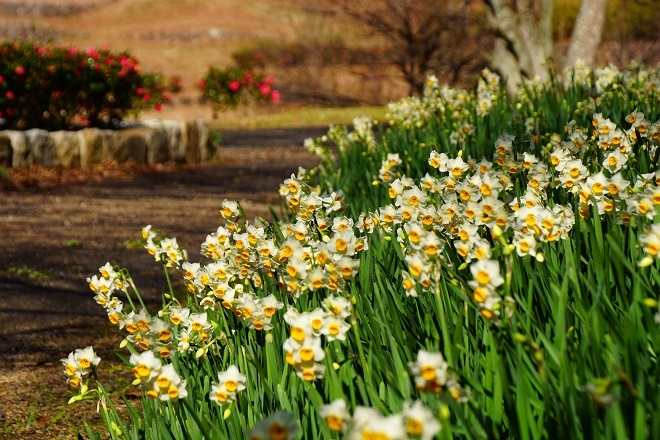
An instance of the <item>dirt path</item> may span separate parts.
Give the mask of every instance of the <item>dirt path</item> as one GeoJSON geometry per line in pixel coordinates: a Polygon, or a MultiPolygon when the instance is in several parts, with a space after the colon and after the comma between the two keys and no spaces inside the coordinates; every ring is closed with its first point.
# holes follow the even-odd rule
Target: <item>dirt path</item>
{"type": "Polygon", "coordinates": [[[40,406],[38,394],[44,393],[43,375],[54,377],[51,393],[62,396],[62,403],[66,403],[65,382],[59,362],[71,350],[93,344],[104,338],[115,338],[102,309],[95,303],[85,281],[107,261],[129,268],[144,297],[155,301],[166,288],[161,267],[140,247],[130,247],[131,240],[139,238],[141,228],[149,224],[178,239],[195,259],[204,238],[221,224],[218,209],[223,199],[240,200],[249,218],[259,215],[269,217],[268,205],[280,203],[277,191],[280,183],[300,166],[311,168],[317,161],[301,147],[304,138],[323,135],[326,129],[293,129],[250,132],[224,132],[218,163],[180,168],[172,171],[141,174],[126,180],[106,180],[72,186],[0,192],[0,369],[0,438],[57,438],[49,423],[53,418],[52,407],[40,406]],[[26,417],[31,428],[24,433],[26,417]]]}

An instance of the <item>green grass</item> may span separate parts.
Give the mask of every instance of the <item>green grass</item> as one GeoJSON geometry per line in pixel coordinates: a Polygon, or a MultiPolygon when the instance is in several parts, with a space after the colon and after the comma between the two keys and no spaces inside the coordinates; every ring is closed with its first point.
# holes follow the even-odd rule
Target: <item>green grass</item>
{"type": "Polygon", "coordinates": [[[212,127],[219,130],[246,129],[270,129],[318,126],[339,125],[350,125],[354,117],[363,116],[369,116],[373,118],[383,120],[388,108],[381,106],[366,107],[317,108],[311,107],[278,110],[274,107],[272,111],[256,110],[252,112],[245,110],[237,110],[220,113],[217,119],[211,121],[212,127]]]}

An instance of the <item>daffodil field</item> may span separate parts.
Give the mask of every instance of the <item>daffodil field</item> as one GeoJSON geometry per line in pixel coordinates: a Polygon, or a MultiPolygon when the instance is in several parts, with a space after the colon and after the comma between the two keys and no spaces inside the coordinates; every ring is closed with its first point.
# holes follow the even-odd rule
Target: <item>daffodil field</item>
{"type": "Polygon", "coordinates": [[[113,401],[107,393],[113,382],[92,347],[74,350],[63,362],[75,405],[96,401],[111,438],[150,439],[275,439],[624,438],[647,439],[660,432],[660,315],[658,297],[660,282],[660,175],[657,150],[660,143],[660,70],[642,67],[590,69],[581,65],[570,71],[523,84],[515,99],[507,97],[497,75],[485,70],[475,91],[452,89],[429,77],[424,95],[391,103],[388,123],[358,117],[352,130],[331,126],[326,137],[306,140],[305,147],[320,156],[320,166],[287,178],[279,189],[287,212],[271,222],[245,219],[238,202],[224,201],[219,208],[222,225],[203,242],[198,257],[148,225],[142,232],[147,251],[162,265],[170,287],[159,310],[147,310],[127,270],[109,263],[88,281],[97,301],[124,337],[120,354],[132,370],[142,400],[113,401]]]}

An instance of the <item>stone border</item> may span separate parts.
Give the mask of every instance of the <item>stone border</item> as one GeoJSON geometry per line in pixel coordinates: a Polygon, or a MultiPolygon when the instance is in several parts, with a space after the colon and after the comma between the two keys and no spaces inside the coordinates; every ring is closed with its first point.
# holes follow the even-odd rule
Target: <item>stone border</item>
{"type": "Polygon", "coordinates": [[[208,160],[215,156],[215,148],[208,122],[198,119],[181,122],[165,120],[149,120],[134,126],[118,130],[107,130],[95,128],[87,128],[77,131],[58,131],[50,132],[39,129],[32,129],[24,131],[10,130],[0,131],[0,166],[18,168],[28,167],[32,165],[75,167],[86,167],[106,161],[121,163],[129,161],[141,164],[150,164],[170,162],[185,163],[196,163],[208,160]]]}

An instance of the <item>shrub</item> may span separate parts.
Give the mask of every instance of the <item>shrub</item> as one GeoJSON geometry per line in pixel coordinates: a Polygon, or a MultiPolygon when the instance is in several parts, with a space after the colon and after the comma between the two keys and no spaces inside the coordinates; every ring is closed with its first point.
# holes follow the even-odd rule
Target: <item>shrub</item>
{"type": "Polygon", "coordinates": [[[167,100],[160,75],[141,73],[136,58],[125,52],[115,54],[107,49],[89,49],[82,51],[75,48],[63,48],[39,46],[28,43],[5,43],[0,46],[0,127],[21,129],[38,128],[53,130],[90,126],[108,126],[124,118],[129,114],[160,106],[167,100]]]}
{"type": "Polygon", "coordinates": [[[280,98],[279,92],[273,88],[274,81],[272,77],[264,75],[262,72],[237,68],[230,68],[222,69],[210,66],[208,73],[198,84],[202,94],[202,99],[211,103],[215,117],[216,112],[226,109],[234,108],[240,104],[246,104],[272,102],[278,102],[280,98]]]}

